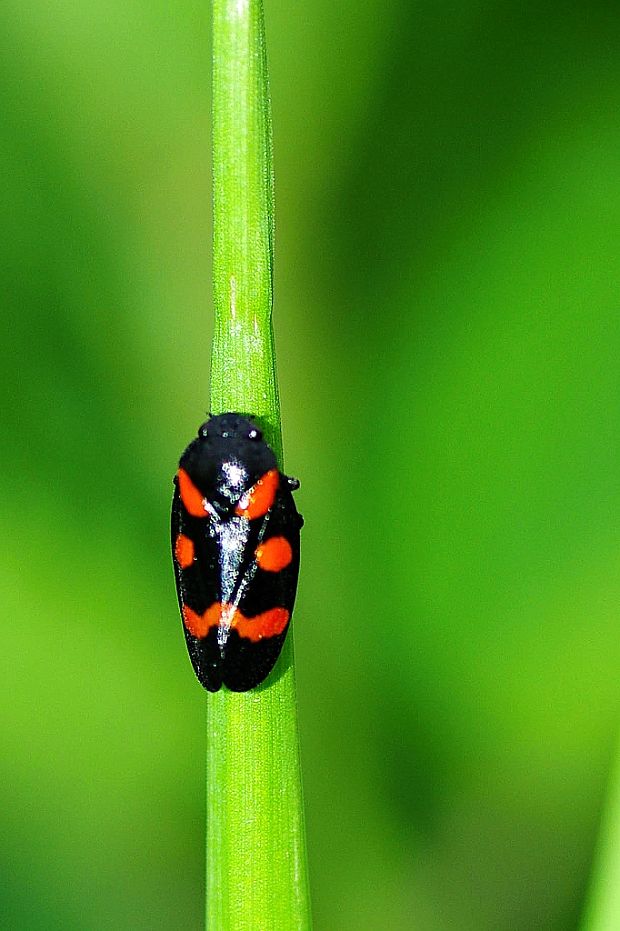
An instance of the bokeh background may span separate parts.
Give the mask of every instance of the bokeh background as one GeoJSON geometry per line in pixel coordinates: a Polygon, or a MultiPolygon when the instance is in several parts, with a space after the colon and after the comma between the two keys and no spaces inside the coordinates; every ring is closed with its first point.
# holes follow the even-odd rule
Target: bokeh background
{"type": "MultiPolygon", "coordinates": [[[[265,0],[274,113],[277,200],[276,328],[287,468],[304,481],[298,499],[307,520],[295,634],[312,889],[317,930],[568,931],[579,926],[617,734],[620,691],[620,378],[619,260],[620,210],[620,20],[612,2],[417,2],[394,0],[293,4],[265,0]]],[[[0,7],[0,173],[3,348],[0,465],[3,493],[1,795],[2,927],[13,929],[200,929],[203,915],[204,697],[184,652],[168,550],[168,510],[175,460],[207,410],[210,332],[209,6],[206,0],[4,0],[0,7]]]]}

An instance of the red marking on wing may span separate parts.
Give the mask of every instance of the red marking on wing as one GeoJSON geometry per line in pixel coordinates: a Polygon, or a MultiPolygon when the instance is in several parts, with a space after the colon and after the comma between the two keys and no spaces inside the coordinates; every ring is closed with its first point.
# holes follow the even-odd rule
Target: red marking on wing
{"type": "Polygon", "coordinates": [[[209,516],[209,506],[206,499],[194,484],[185,470],[180,468],[178,472],[179,490],[182,503],[189,514],[194,517],[203,518],[209,516]]]}
{"type": "Polygon", "coordinates": [[[221,624],[236,629],[240,636],[255,642],[280,634],[285,629],[290,616],[288,611],[281,607],[270,609],[251,618],[244,615],[237,609],[230,605],[215,602],[201,615],[184,605],[182,611],[185,627],[194,637],[201,638],[206,637],[210,629],[221,624]]]}
{"type": "Polygon", "coordinates": [[[260,544],[257,548],[255,554],[256,561],[258,565],[262,570],[272,572],[278,572],[285,568],[291,563],[293,556],[292,549],[287,539],[282,536],[275,536],[260,544]]]}
{"type": "Polygon", "coordinates": [[[238,611],[235,612],[232,626],[237,630],[240,636],[247,638],[254,642],[280,634],[285,628],[289,619],[289,612],[281,607],[275,607],[251,618],[246,617],[238,611]]]}
{"type": "Polygon", "coordinates": [[[273,505],[279,482],[279,473],[276,468],[265,473],[248,492],[241,497],[236,508],[235,514],[251,520],[265,515],[273,505]]]}
{"type": "Polygon", "coordinates": [[[206,637],[211,627],[219,625],[222,614],[222,606],[216,602],[207,609],[203,614],[199,614],[191,609],[188,605],[183,605],[182,611],[184,623],[187,629],[194,637],[201,638],[206,637]]]}
{"type": "Polygon", "coordinates": [[[190,538],[183,534],[179,534],[175,543],[175,557],[177,562],[182,569],[186,569],[193,563],[195,552],[194,543],[190,538]]]}

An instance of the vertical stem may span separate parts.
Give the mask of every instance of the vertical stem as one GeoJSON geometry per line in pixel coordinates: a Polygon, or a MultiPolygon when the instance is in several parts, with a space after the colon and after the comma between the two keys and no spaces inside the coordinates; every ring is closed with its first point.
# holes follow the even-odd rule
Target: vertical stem
{"type": "MultiPolygon", "coordinates": [[[[237,410],[258,419],[281,464],[282,458],[280,419],[272,327],[273,183],[271,123],[262,2],[258,0],[213,0],[213,162],[214,184],[214,285],[215,319],[211,380],[211,412],[237,410]]],[[[277,666],[262,687],[246,693],[232,693],[224,689],[207,698],[207,877],[206,924],[208,931],[300,931],[311,927],[295,689],[292,636],[290,631],[277,666]]]]}
{"type": "Polygon", "coordinates": [[[277,454],[281,455],[280,419],[271,317],[272,298],[273,226],[274,206],[271,118],[262,3],[258,0],[214,0],[213,74],[214,283],[215,325],[212,364],[211,402],[214,414],[226,410],[239,410],[264,420],[267,434],[277,454]]]}
{"type": "Polygon", "coordinates": [[[611,776],[608,794],[599,835],[598,849],[595,858],[587,905],[581,927],[582,931],[616,931],[620,926],[620,755],[618,755],[611,776]]]}

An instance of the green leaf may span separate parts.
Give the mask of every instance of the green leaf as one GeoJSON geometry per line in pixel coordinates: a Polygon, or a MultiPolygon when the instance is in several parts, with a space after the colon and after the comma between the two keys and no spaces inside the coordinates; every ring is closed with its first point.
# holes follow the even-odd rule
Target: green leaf
{"type": "MultiPolygon", "coordinates": [[[[260,423],[282,466],[281,427],[272,331],[273,191],[271,120],[262,3],[258,0],[213,0],[213,163],[214,185],[214,285],[215,319],[211,380],[211,412],[234,410],[250,414],[260,423]]],[[[206,926],[213,931],[288,931],[303,931],[311,926],[297,719],[292,636],[290,632],[275,670],[261,687],[246,693],[232,693],[225,689],[208,696],[207,795],[207,873],[206,926]]]]}
{"type": "Polygon", "coordinates": [[[580,931],[616,931],[620,926],[620,755],[612,773],[598,844],[598,850],[595,859],[588,901],[580,931]]]}

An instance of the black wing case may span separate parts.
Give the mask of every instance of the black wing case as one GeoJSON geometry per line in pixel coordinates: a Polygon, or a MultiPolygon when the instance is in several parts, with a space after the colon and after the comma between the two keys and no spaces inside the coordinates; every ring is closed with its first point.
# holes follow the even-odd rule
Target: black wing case
{"type": "MultiPolygon", "coordinates": [[[[230,632],[226,643],[223,667],[223,682],[231,691],[245,691],[257,686],[269,675],[277,660],[285,640],[294,606],[299,569],[300,529],[303,521],[297,511],[286,476],[280,474],[280,483],[271,510],[263,517],[251,522],[257,525],[258,534],[251,533],[250,538],[252,548],[259,540],[263,545],[276,537],[284,537],[291,547],[292,559],[288,565],[276,572],[266,571],[256,565],[252,579],[239,604],[240,610],[249,620],[276,608],[283,608],[289,613],[286,625],[279,634],[255,640],[242,636],[234,628],[230,632]]],[[[254,552],[247,554],[254,561],[254,552]]]]}
{"type": "MultiPolygon", "coordinates": [[[[192,541],[194,552],[192,564],[182,569],[177,558],[173,558],[179,606],[182,619],[184,605],[200,616],[219,598],[219,556],[217,540],[213,533],[210,519],[191,517],[183,506],[180,497],[176,476],[171,515],[171,536],[173,555],[180,534],[192,541]]],[[[218,645],[217,628],[211,628],[205,638],[194,637],[183,622],[183,627],[188,651],[196,676],[208,691],[218,691],[222,684],[222,656],[218,645]]]]}
{"type": "MultiPolygon", "coordinates": [[[[240,572],[248,581],[236,606],[247,620],[250,630],[252,620],[276,608],[284,608],[289,615],[286,624],[279,634],[258,639],[240,635],[234,627],[223,635],[218,627],[211,627],[205,637],[197,637],[183,624],[188,651],[197,678],[208,691],[217,691],[224,683],[231,691],[245,691],[257,686],[268,676],[276,662],[285,639],[294,605],[299,567],[299,534],[302,520],[296,509],[287,478],[280,474],[280,483],[272,506],[265,516],[251,521],[240,572]],[[291,546],[291,562],[277,572],[262,570],[256,563],[255,552],[259,543],[265,544],[275,537],[284,537],[291,546]]],[[[200,615],[221,599],[222,587],[218,536],[210,517],[193,518],[181,503],[176,477],[171,519],[171,534],[173,554],[180,534],[192,541],[194,557],[190,565],[182,568],[177,558],[173,558],[181,616],[185,607],[200,615]]]]}

